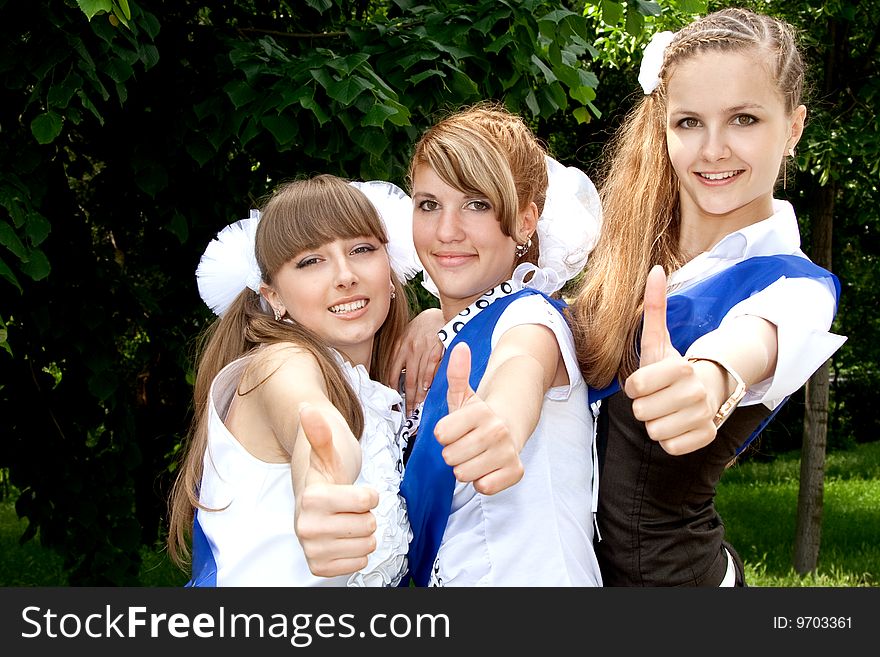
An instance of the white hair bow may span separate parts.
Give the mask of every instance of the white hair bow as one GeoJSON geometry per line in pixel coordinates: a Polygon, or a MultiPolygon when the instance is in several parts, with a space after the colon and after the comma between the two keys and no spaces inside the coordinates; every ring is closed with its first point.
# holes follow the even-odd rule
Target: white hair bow
{"type": "Polygon", "coordinates": [[[240,220],[225,227],[211,240],[201,258],[196,270],[196,278],[200,296],[216,315],[222,315],[242,290],[247,287],[258,293],[261,281],[261,275],[255,257],[255,236],[260,217],[259,210],[251,210],[249,218],[240,220]]]}
{"type": "MultiPolygon", "coordinates": [[[[258,294],[262,278],[255,256],[255,237],[261,213],[253,208],[248,218],[237,221],[223,228],[208,245],[198,264],[196,272],[197,283],[200,296],[216,315],[222,315],[246,286],[258,294]]],[[[389,239],[388,248],[389,258],[392,269],[402,283],[406,282],[423,268],[414,250],[412,238],[412,203],[410,197],[394,184],[383,181],[349,182],[361,190],[374,206],[383,222],[389,239]]]]}
{"type": "Polygon", "coordinates": [[[638,79],[645,95],[650,95],[660,83],[660,72],[663,66],[665,51],[675,35],[672,31],[663,31],[654,34],[645,49],[643,55],[638,79]]]}

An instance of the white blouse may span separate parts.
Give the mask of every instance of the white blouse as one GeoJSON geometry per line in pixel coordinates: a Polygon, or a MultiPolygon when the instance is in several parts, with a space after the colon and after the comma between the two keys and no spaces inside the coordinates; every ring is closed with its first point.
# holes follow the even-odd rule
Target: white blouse
{"type": "Polygon", "coordinates": [[[366,568],[349,576],[326,578],[313,576],[294,530],[295,505],[289,464],[264,462],[251,455],[229,431],[223,423],[243,372],[253,355],[246,356],[227,365],[214,379],[209,399],[209,428],[200,493],[201,503],[218,511],[199,510],[198,519],[210,545],[217,567],[217,586],[397,586],[406,568],[406,556],[411,533],[403,499],[398,493],[402,472],[401,448],[396,437],[402,415],[391,407],[402,401],[398,393],[371,379],[363,366],[354,366],[335,355],[363,406],[365,426],[360,442],[363,456],[362,471],[356,483],[371,486],[379,491],[379,504],[375,510],[377,548],[370,556],[366,568]]]}
{"type": "MultiPolygon", "coordinates": [[[[601,586],[601,577],[593,546],[593,516],[596,481],[593,419],[587,399],[587,389],[578,366],[571,332],[564,318],[541,296],[535,295],[515,300],[505,309],[490,338],[493,347],[506,330],[524,324],[541,324],[553,330],[571,383],[550,389],[545,396],[539,422],[520,454],[526,472],[518,483],[494,495],[482,495],[470,483],[455,482],[451,511],[431,576],[430,586],[601,586]]],[[[514,292],[519,286],[509,281],[488,292],[451,320],[439,333],[447,349],[458,331],[493,300],[514,292]]],[[[425,434],[419,440],[433,439],[425,434]]]]}

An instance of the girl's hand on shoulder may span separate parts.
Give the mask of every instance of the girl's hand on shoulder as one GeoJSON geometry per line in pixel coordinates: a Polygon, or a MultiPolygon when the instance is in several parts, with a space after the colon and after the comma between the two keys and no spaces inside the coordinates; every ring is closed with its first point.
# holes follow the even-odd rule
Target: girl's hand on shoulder
{"type": "Polygon", "coordinates": [[[470,350],[466,343],[458,343],[450,354],[447,370],[448,389],[447,398],[449,414],[438,421],[435,427],[435,437],[444,447],[442,453],[445,462],[452,467],[456,479],[461,482],[472,482],[478,492],[488,495],[497,493],[519,482],[524,475],[524,468],[519,456],[520,450],[508,425],[486,402],[476,395],[469,383],[470,371],[470,350]]]}
{"type": "Polygon", "coordinates": [[[640,367],[625,382],[624,391],[633,401],[633,415],[644,423],[649,436],[671,455],[680,455],[692,452],[709,444],[714,440],[717,432],[713,420],[719,404],[714,391],[721,385],[720,372],[711,363],[707,363],[715,372],[703,368],[702,362],[692,363],[679,354],[671,343],[666,324],[666,278],[661,266],[656,266],[650,273],[646,282],[643,327],[641,340],[640,367]]]}
{"type": "Polygon", "coordinates": [[[398,375],[405,370],[405,379],[406,415],[410,415],[419,403],[423,402],[444,353],[444,347],[438,337],[438,332],[445,324],[442,313],[439,308],[430,308],[423,311],[410,321],[401,340],[390,371],[393,380],[385,382],[388,386],[397,389],[398,383],[398,375]]]}

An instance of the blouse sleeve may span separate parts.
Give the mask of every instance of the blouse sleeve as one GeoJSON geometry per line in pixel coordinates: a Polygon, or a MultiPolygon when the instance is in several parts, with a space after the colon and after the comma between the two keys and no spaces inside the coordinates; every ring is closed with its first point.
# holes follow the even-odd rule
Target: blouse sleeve
{"type": "Polygon", "coordinates": [[[506,331],[517,326],[527,324],[537,324],[546,326],[554,333],[568,374],[570,385],[551,388],[547,393],[548,399],[563,400],[568,398],[573,387],[582,384],[582,374],[578,365],[572,332],[566,320],[553,305],[540,295],[532,295],[515,300],[505,310],[495,327],[492,337],[493,348],[506,331]]]}
{"type": "MultiPolygon", "coordinates": [[[[748,315],[761,317],[776,325],[778,346],[776,370],[772,376],[750,387],[741,405],[762,403],[772,410],[788,396],[803,386],[811,375],[845,342],[846,337],[829,332],[836,310],[836,299],[830,283],[808,278],[782,278],[760,292],[734,306],[722,320],[719,329],[736,317],[748,315]]],[[[701,338],[695,341],[688,350],[687,355],[701,353],[701,338]]]]}

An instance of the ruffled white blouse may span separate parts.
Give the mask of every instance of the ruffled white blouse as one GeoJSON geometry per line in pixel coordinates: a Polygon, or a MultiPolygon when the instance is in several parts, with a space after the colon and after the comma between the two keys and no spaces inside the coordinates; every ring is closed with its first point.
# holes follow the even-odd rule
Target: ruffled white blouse
{"type": "Polygon", "coordinates": [[[240,379],[252,355],[248,355],[229,364],[215,377],[209,398],[209,429],[200,494],[201,503],[217,511],[199,511],[198,517],[217,565],[217,586],[396,586],[406,570],[406,557],[411,534],[403,498],[398,494],[402,473],[402,453],[397,435],[402,415],[391,407],[401,402],[399,393],[371,379],[363,366],[353,366],[336,353],[338,362],[362,404],[365,426],[360,442],[363,456],[361,473],[356,483],[371,486],[379,492],[379,505],[373,510],[377,523],[376,535],[377,546],[364,569],[349,576],[326,578],[313,576],[294,531],[294,498],[289,464],[264,462],[251,455],[227,429],[222,419],[226,416],[240,379]]]}
{"type": "Polygon", "coordinates": [[[361,439],[362,457],[361,472],[356,483],[375,488],[379,494],[379,503],[373,511],[377,522],[377,548],[369,557],[367,567],[349,576],[348,586],[397,586],[407,568],[407,551],[412,534],[407,516],[405,502],[399,493],[403,472],[402,445],[399,439],[399,430],[403,421],[402,412],[391,408],[402,404],[401,394],[371,379],[363,365],[353,366],[339,357],[342,366],[363,407],[365,426],[361,439]]]}

